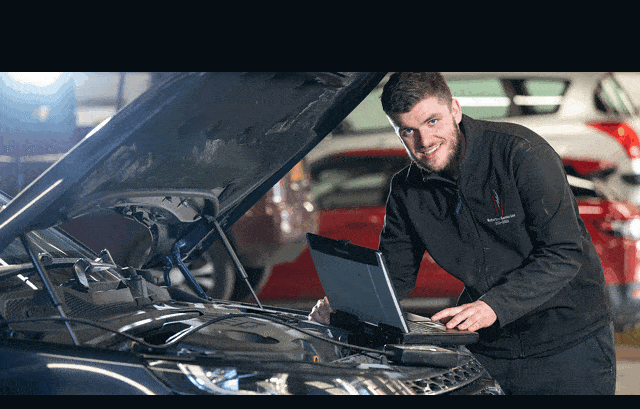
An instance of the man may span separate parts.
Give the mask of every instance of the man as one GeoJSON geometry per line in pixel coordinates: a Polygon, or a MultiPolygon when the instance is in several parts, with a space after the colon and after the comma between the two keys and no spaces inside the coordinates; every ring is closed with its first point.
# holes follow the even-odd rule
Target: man
{"type": "MultiPolygon", "coordinates": [[[[394,73],[385,86],[381,98],[383,109],[412,160],[411,164],[393,177],[387,202],[385,221],[378,248],[384,255],[398,298],[404,299],[414,288],[422,255],[427,251],[442,268],[462,281],[465,287],[456,306],[436,313],[431,319],[446,322],[447,327],[480,332],[480,342],[468,347],[508,394],[613,394],[615,390],[615,354],[612,325],[606,297],[603,271],[590,237],[578,213],[577,204],[568,185],[561,160],[545,140],[527,128],[518,125],[475,120],[463,114],[457,100],[453,99],[444,78],[439,73],[394,73]]],[[[311,318],[322,322],[327,318],[330,308],[325,298],[312,311],[311,318]]]]}

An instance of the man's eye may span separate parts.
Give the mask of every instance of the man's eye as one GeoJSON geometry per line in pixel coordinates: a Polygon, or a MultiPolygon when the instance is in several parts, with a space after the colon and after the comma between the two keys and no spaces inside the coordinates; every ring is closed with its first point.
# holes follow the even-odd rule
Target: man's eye
{"type": "Polygon", "coordinates": [[[401,131],[401,135],[406,137],[407,136],[411,136],[413,134],[413,130],[411,129],[405,129],[401,131]]]}
{"type": "Polygon", "coordinates": [[[438,120],[437,119],[433,119],[428,122],[430,125],[434,125],[436,124],[438,120]]]}

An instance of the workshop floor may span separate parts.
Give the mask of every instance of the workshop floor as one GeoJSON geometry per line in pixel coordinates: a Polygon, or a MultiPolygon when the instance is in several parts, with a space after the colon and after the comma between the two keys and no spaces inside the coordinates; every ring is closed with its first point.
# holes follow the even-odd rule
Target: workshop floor
{"type": "Polygon", "coordinates": [[[616,348],[617,372],[616,395],[640,395],[640,329],[635,330],[622,333],[616,333],[616,348]]]}

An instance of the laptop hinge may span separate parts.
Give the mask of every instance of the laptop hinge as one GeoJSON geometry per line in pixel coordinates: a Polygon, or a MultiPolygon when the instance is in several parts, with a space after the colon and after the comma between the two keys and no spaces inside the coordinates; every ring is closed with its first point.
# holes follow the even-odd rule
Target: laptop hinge
{"type": "Polygon", "coordinates": [[[349,331],[348,340],[350,344],[374,348],[383,346],[387,344],[396,344],[401,343],[401,339],[402,333],[400,329],[383,323],[376,325],[361,320],[355,315],[340,310],[336,310],[330,314],[330,325],[349,331]]]}

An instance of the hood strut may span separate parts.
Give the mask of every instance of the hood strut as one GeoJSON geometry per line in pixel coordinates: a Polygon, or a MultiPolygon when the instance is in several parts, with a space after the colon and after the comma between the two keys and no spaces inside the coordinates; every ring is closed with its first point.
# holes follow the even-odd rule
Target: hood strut
{"type": "Polygon", "coordinates": [[[247,285],[252,294],[260,309],[264,309],[248,279],[246,272],[232,247],[226,235],[217,220],[214,220],[214,225],[222,240],[238,271],[247,285]]]}
{"type": "MultiPolygon", "coordinates": [[[[44,266],[38,256],[34,252],[28,239],[25,234],[20,235],[20,239],[24,247],[32,261],[54,305],[58,310],[61,317],[63,318],[67,318],[61,304],[58,300],[51,283],[48,277],[44,266]]],[[[70,325],[69,320],[64,322],[75,345],[80,345],[78,340],[70,325]]]]}

